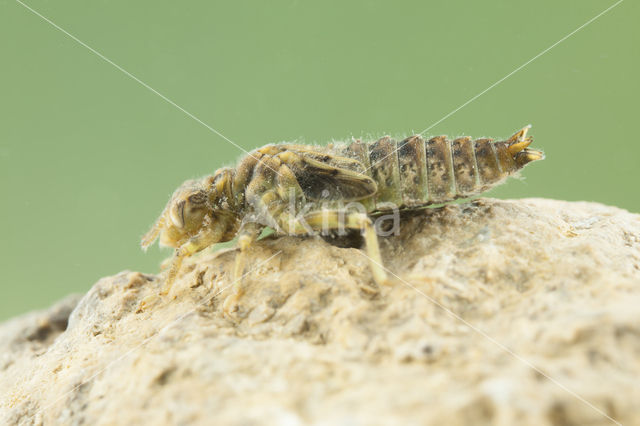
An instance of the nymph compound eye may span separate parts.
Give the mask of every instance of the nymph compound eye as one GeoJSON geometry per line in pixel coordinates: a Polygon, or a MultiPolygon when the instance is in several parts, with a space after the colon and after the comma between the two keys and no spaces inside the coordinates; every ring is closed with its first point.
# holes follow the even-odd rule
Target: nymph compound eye
{"type": "Polygon", "coordinates": [[[182,229],[185,225],[184,209],[186,202],[183,200],[177,202],[171,207],[170,214],[171,221],[174,226],[182,229]]]}
{"type": "Polygon", "coordinates": [[[188,197],[188,201],[194,205],[197,206],[204,205],[202,204],[206,203],[208,197],[204,191],[198,191],[188,197]]]}

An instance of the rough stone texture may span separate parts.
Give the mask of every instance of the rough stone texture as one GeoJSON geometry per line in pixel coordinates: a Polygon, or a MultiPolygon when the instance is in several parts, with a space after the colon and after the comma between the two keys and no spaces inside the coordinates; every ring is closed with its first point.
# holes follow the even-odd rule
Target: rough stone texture
{"type": "Polygon", "coordinates": [[[246,278],[248,289],[235,319],[222,316],[220,308],[227,291],[235,251],[206,253],[187,261],[170,299],[137,313],[140,300],[160,288],[161,278],[130,271],[100,280],[82,299],[69,298],[49,310],[20,317],[0,326],[0,422],[11,424],[275,424],[528,424],[532,425],[613,424],[604,414],[624,424],[640,424],[640,216],[595,203],[574,203],[536,199],[502,201],[486,199],[412,214],[403,219],[401,236],[384,239],[381,243],[386,265],[403,280],[374,294],[366,288],[373,285],[365,256],[356,248],[338,248],[316,238],[267,238],[255,245],[251,261],[259,267],[246,278]]]}

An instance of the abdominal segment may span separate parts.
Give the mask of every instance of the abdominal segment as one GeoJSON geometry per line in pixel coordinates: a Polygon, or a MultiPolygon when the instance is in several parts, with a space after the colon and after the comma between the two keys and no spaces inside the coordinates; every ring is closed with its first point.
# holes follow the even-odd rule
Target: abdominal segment
{"type": "Polygon", "coordinates": [[[510,141],[497,142],[484,138],[474,140],[469,137],[462,137],[451,140],[444,136],[438,136],[426,140],[419,136],[412,136],[398,142],[386,136],[374,142],[364,143],[357,141],[343,148],[343,155],[357,159],[367,166],[367,174],[374,179],[378,188],[374,203],[379,210],[386,210],[385,205],[391,204],[401,207],[413,207],[444,203],[478,194],[498,185],[507,177],[522,168],[509,151],[510,141]]]}

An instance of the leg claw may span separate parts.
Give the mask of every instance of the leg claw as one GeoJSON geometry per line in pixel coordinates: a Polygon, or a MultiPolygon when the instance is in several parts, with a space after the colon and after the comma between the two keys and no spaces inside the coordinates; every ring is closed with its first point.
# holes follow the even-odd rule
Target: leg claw
{"type": "Polygon", "coordinates": [[[239,308],[238,304],[241,294],[237,293],[233,293],[225,298],[222,308],[223,314],[231,317],[235,316],[233,315],[239,308]]]}
{"type": "Polygon", "coordinates": [[[136,310],[136,313],[140,313],[143,312],[149,308],[154,306],[158,304],[162,298],[162,293],[158,294],[153,293],[153,294],[148,295],[141,300],[136,310]]]}

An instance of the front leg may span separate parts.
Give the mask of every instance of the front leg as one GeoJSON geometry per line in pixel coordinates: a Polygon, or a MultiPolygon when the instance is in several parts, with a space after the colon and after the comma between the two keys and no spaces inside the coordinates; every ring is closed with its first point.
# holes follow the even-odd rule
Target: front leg
{"type": "Polygon", "coordinates": [[[165,284],[160,293],[162,295],[167,295],[170,291],[173,284],[183,262],[184,258],[188,257],[214,244],[220,240],[220,230],[213,228],[207,227],[191,238],[185,243],[176,249],[174,256],[172,260],[165,280],[165,284]]]}
{"type": "Polygon", "coordinates": [[[147,296],[142,299],[136,311],[141,312],[158,302],[162,296],[168,295],[176,278],[182,264],[184,258],[204,249],[219,241],[220,237],[220,230],[207,227],[178,248],[170,262],[169,269],[166,276],[164,285],[159,294],[152,294],[147,296]]]}
{"type": "Polygon", "coordinates": [[[142,312],[148,307],[159,301],[162,296],[166,296],[170,291],[179,271],[185,257],[190,256],[220,241],[224,235],[226,226],[224,221],[213,222],[207,219],[201,231],[189,239],[178,248],[176,250],[169,264],[169,269],[166,275],[164,285],[160,293],[146,296],[140,303],[136,312],[142,312]]]}

